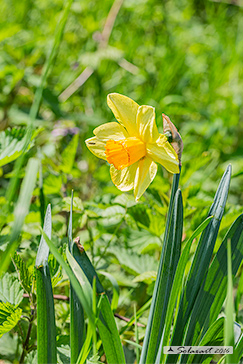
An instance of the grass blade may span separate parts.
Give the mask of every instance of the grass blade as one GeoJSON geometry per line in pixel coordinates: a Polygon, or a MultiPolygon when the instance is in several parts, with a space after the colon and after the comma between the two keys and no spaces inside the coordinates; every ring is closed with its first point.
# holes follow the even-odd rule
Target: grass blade
{"type": "MultiPolygon", "coordinates": [[[[35,268],[36,266],[36,284],[37,306],[37,347],[38,363],[42,364],[47,363],[57,363],[56,340],[56,331],[55,318],[53,294],[52,289],[50,273],[48,263],[49,248],[43,235],[42,235],[37,254],[35,268]]],[[[49,204],[45,216],[45,220],[43,229],[49,238],[51,238],[52,223],[51,222],[51,209],[49,204]]]]}
{"type": "Polygon", "coordinates": [[[28,213],[32,195],[35,185],[37,176],[38,168],[38,159],[31,158],[27,164],[26,173],[23,181],[21,187],[20,193],[14,212],[14,216],[15,218],[13,226],[8,245],[5,251],[2,256],[1,261],[0,272],[0,276],[7,270],[11,260],[11,256],[17,248],[20,242],[19,237],[22,227],[25,218],[28,213]]]}

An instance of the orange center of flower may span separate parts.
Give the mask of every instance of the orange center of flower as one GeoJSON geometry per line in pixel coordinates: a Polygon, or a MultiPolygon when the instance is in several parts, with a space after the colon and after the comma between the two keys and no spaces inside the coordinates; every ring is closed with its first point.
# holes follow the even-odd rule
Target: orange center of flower
{"type": "Polygon", "coordinates": [[[116,169],[121,170],[131,165],[139,160],[145,156],[146,150],[145,143],[139,139],[135,137],[130,137],[123,140],[116,141],[112,140],[108,140],[105,147],[105,152],[107,159],[108,163],[113,164],[116,169]]]}

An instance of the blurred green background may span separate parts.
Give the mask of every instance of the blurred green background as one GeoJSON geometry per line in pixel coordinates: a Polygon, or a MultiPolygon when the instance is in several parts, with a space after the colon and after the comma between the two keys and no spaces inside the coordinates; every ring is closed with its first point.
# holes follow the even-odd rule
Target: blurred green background
{"type": "MultiPolygon", "coordinates": [[[[234,219],[243,211],[243,35],[243,5],[241,0],[229,2],[194,0],[169,0],[165,1],[147,0],[81,1],[73,2],[60,48],[43,93],[43,101],[34,127],[39,131],[26,158],[37,156],[42,162],[45,204],[52,203],[54,239],[59,246],[65,243],[71,190],[74,189],[75,200],[74,213],[74,237],[79,235],[82,243],[91,255],[95,264],[113,274],[121,288],[118,310],[121,314],[132,315],[131,301],[135,301],[139,307],[151,295],[163,234],[172,176],[160,167],[156,178],[138,204],[134,203],[132,192],[124,194],[117,190],[110,180],[108,164],[92,155],[86,148],[84,140],[92,136],[94,127],[115,119],[106,102],[107,93],[116,92],[129,96],[140,104],[153,105],[156,109],[157,125],[162,133],[162,112],[168,115],[177,127],[183,139],[182,172],[180,184],[184,202],[184,242],[206,215],[220,179],[227,165],[232,164],[233,174],[226,212],[221,225],[220,240],[234,219]],[[137,258],[137,270],[133,269],[137,258]]],[[[20,140],[29,121],[29,112],[45,61],[49,53],[63,6],[63,1],[1,0],[0,55],[0,152],[3,153],[9,136],[20,140]]],[[[30,209],[23,228],[20,250],[28,265],[33,265],[40,236],[39,227],[41,223],[39,191],[36,187],[30,209]]],[[[5,193],[14,166],[11,161],[0,168],[0,208],[6,204],[5,193]]],[[[60,333],[66,328],[63,316],[68,308],[60,304],[60,333]]],[[[9,215],[1,235],[8,236],[13,220],[13,215],[9,215]]],[[[63,281],[56,288],[57,292],[69,293],[63,281]]],[[[5,240],[1,239],[0,249],[5,250],[5,240]]],[[[23,166],[21,177],[26,173],[23,166]]],[[[216,243],[216,250],[220,244],[221,240],[216,243]]]]}

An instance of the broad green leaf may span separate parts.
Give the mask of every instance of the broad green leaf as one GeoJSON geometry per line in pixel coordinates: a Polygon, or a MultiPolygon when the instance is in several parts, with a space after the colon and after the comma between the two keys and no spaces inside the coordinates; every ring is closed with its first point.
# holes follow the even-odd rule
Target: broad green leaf
{"type": "Polygon", "coordinates": [[[115,205],[108,207],[105,209],[100,211],[102,217],[99,221],[100,224],[106,228],[108,228],[118,224],[125,218],[126,210],[122,206],[118,205],[115,205]]]}
{"type": "Polygon", "coordinates": [[[123,248],[115,247],[111,247],[108,249],[108,253],[110,253],[114,255],[119,262],[122,267],[129,273],[134,275],[138,275],[148,271],[152,271],[157,269],[157,263],[153,257],[149,255],[139,255],[129,250],[123,248]]]}
{"type": "Polygon", "coordinates": [[[31,352],[26,355],[25,360],[25,364],[38,364],[37,351],[38,350],[32,350],[31,352]]]}
{"type": "MultiPolygon", "coordinates": [[[[22,153],[22,151],[27,139],[27,136],[26,129],[20,129],[12,128],[14,129],[9,129],[0,132],[0,167],[13,161],[19,157],[22,153]]],[[[31,148],[33,146],[33,142],[31,143],[28,146],[27,150],[31,148]]]]}
{"type": "Polygon", "coordinates": [[[147,284],[151,284],[152,282],[156,280],[157,272],[155,271],[149,271],[145,272],[137,276],[133,279],[133,282],[143,282],[147,284]]]}
{"type": "Polygon", "coordinates": [[[62,185],[62,176],[60,175],[49,174],[45,179],[44,177],[43,189],[44,195],[53,194],[60,194],[60,192],[62,185]]]}
{"type": "Polygon", "coordinates": [[[21,284],[25,291],[29,294],[31,293],[32,282],[33,276],[32,274],[25,263],[24,262],[21,257],[16,251],[13,257],[13,261],[16,269],[18,273],[21,284]]]}
{"type": "Polygon", "coordinates": [[[60,168],[63,172],[67,174],[71,173],[71,171],[73,167],[74,162],[78,144],[78,139],[79,135],[77,134],[75,134],[72,139],[71,141],[65,149],[62,154],[62,163],[60,167],[60,168]]]}
{"type": "MultiPolygon", "coordinates": [[[[143,229],[141,230],[134,230],[134,228],[132,229],[129,241],[129,247],[134,248],[138,254],[145,254],[151,251],[158,250],[156,249],[160,250],[161,248],[161,238],[158,237],[154,235],[148,230],[143,229]]],[[[127,215],[125,216],[129,216],[131,215],[127,215]]]]}
{"type": "Polygon", "coordinates": [[[22,310],[23,309],[18,308],[14,305],[8,302],[0,302],[0,338],[6,333],[13,329],[21,318],[22,310]]]}
{"type": "Polygon", "coordinates": [[[0,301],[4,302],[5,303],[9,302],[13,305],[19,305],[23,299],[23,295],[24,291],[21,286],[17,278],[12,275],[8,273],[5,273],[0,279],[0,301]]]}

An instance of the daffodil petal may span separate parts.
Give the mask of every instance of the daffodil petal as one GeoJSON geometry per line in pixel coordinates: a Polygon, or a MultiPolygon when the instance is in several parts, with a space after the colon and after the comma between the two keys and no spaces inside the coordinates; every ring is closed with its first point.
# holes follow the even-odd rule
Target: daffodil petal
{"type": "Polygon", "coordinates": [[[138,133],[136,123],[136,117],[139,106],[136,102],[129,98],[123,95],[116,93],[112,93],[107,96],[107,103],[109,107],[112,111],[118,122],[122,124],[126,129],[129,135],[131,136],[138,137],[138,133]]]}
{"type": "Polygon", "coordinates": [[[95,136],[99,139],[103,141],[113,140],[117,141],[118,140],[124,139],[129,137],[128,133],[127,132],[123,126],[116,122],[111,122],[98,126],[93,132],[95,136]]]}
{"type": "Polygon", "coordinates": [[[141,139],[146,143],[151,143],[156,141],[159,137],[159,133],[156,125],[155,118],[155,110],[154,108],[150,106],[143,105],[141,106],[140,106],[137,113],[137,117],[136,119],[138,131],[141,139]]]}
{"type": "Polygon", "coordinates": [[[95,136],[95,137],[90,138],[85,141],[86,145],[88,148],[93,154],[99,158],[106,160],[105,147],[106,142],[104,142],[100,140],[95,136]]]}
{"type": "Polygon", "coordinates": [[[139,162],[137,162],[132,165],[121,170],[117,170],[113,165],[110,166],[110,170],[111,178],[113,182],[118,189],[122,191],[128,191],[134,188],[134,182],[139,162]]]}
{"type": "Polygon", "coordinates": [[[134,195],[137,202],[139,199],[148,187],[153,180],[157,172],[157,166],[155,162],[146,156],[145,158],[140,160],[138,166],[136,175],[134,183],[134,195]]]}
{"type": "Polygon", "coordinates": [[[164,167],[171,173],[179,173],[179,164],[178,157],[175,151],[168,141],[166,137],[162,134],[160,134],[160,136],[156,142],[157,143],[148,143],[146,146],[147,151],[147,155],[156,162],[161,164],[164,167]]]}

